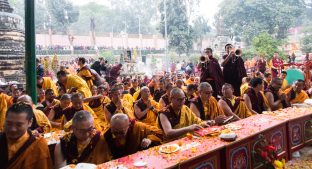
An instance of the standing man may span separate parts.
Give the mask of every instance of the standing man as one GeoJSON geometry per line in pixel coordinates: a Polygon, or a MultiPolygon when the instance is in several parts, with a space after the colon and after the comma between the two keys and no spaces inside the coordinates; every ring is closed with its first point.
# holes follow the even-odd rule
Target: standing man
{"type": "Polygon", "coordinates": [[[271,66],[272,64],[271,68],[272,74],[272,78],[273,78],[277,77],[279,73],[283,68],[283,60],[278,58],[279,57],[278,53],[274,53],[273,60],[272,58],[271,63],[272,61],[271,66]]]}
{"type": "Polygon", "coordinates": [[[213,52],[211,48],[206,48],[205,51],[205,53],[208,57],[207,61],[204,63],[200,63],[199,66],[200,71],[201,69],[200,82],[208,82],[212,87],[213,91],[213,95],[216,99],[219,94],[220,96],[222,95],[221,91],[223,83],[224,85],[223,75],[222,71],[217,59],[213,57],[213,52]]]}
{"type": "Polygon", "coordinates": [[[257,67],[257,70],[264,74],[266,70],[266,62],[263,56],[261,58],[260,56],[260,60],[259,58],[256,63],[257,67]]]}
{"type": "Polygon", "coordinates": [[[232,85],[234,89],[234,95],[236,96],[240,96],[240,87],[242,82],[242,78],[247,76],[246,70],[244,66],[244,62],[241,56],[235,54],[233,50],[233,46],[231,44],[227,44],[225,47],[226,52],[227,54],[223,56],[224,61],[222,63],[223,68],[224,82],[232,85]]]}

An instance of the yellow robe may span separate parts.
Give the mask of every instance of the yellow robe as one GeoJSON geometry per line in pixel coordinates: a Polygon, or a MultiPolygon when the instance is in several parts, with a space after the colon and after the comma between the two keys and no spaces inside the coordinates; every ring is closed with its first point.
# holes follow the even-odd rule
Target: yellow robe
{"type": "Polygon", "coordinates": [[[33,108],[35,119],[36,117],[37,124],[38,126],[43,128],[45,134],[46,133],[47,133],[51,131],[52,129],[52,128],[51,124],[49,120],[44,113],[40,110],[33,108]]]}
{"type": "Polygon", "coordinates": [[[219,107],[217,101],[214,97],[210,97],[209,101],[208,103],[204,103],[203,105],[204,109],[205,117],[208,117],[208,119],[202,119],[205,120],[213,120],[217,117],[224,114],[223,110],[219,107]]]}
{"type": "Polygon", "coordinates": [[[109,127],[108,124],[109,123],[108,120],[107,120],[105,115],[103,106],[109,103],[110,101],[110,99],[109,98],[105,96],[105,97],[101,99],[101,105],[98,107],[91,108],[94,112],[96,116],[97,116],[102,127],[102,131],[106,130],[109,127]]]}
{"type": "Polygon", "coordinates": [[[87,84],[90,89],[91,89],[92,85],[93,87],[93,82],[94,78],[89,69],[83,67],[77,74],[79,76],[86,81],[87,84]],[[87,79],[84,79],[85,78],[87,79]]]}
{"type": "Polygon", "coordinates": [[[133,111],[133,105],[135,101],[135,100],[131,94],[124,94],[122,98],[123,106],[127,107],[129,110],[133,111]]]}
{"type": "MultiPolygon", "coordinates": [[[[290,100],[291,105],[292,104],[299,103],[304,103],[305,100],[309,98],[308,94],[304,91],[303,90],[299,93],[296,93],[296,97],[294,99],[290,100]]],[[[286,94],[287,95],[290,93],[293,88],[291,88],[293,87],[289,88],[284,91],[286,94]]]]}
{"type": "Polygon", "coordinates": [[[288,83],[286,79],[284,79],[282,83],[281,91],[282,90],[283,91],[287,89],[288,85],[288,83]]]}
{"type": "Polygon", "coordinates": [[[0,93],[0,131],[2,131],[4,126],[6,115],[6,114],[8,107],[7,101],[10,100],[11,97],[7,95],[4,93],[0,93]]]}
{"type": "Polygon", "coordinates": [[[47,89],[51,89],[53,90],[55,95],[58,96],[58,90],[56,85],[50,77],[43,77],[43,80],[42,89],[47,90],[47,89]]]}
{"type": "Polygon", "coordinates": [[[245,84],[242,84],[240,88],[241,96],[243,96],[245,92],[249,87],[248,83],[243,83],[245,84]]]}
{"type": "Polygon", "coordinates": [[[76,90],[83,95],[85,99],[86,98],[87,98],[92,96],[92,94],[90,90],[90,89],[85,81],[80,77],[76,75],[68,75],[67,78],[67,82],[65,86],[67,91],[68,90],[69,90],[74,87],[78,89],[76,90]]]}
{"type": "MultiPolygon", "coordinates": [[[[140,122],[150,125],[155,126],[157,125],[156,121],[157,121],[158,112],[160,108],[159,103],[158,103],[155,101],[153,100],[149,100],[151,101],[151,105],[156,109],[154,111],[150,110],[149,109],[146,115],[146,118],[142,119],[144,120],[139,120],[140,122]],[[154,112],[155,111],[157,112],[154,112]]],[[[145,110],[140,110],[143,111],[145,110]]]]}
{"type": "MultiPolygon", "coordinates": [[[[206,123],[203,121],[192,112],[191,109],[184,105],[183,106],[180,112],[179,112],[180,114],[176,117],[179,117],[179,123],[173,126],[172,127],[171,125],[172,129],[177,129],[187,127],[194,124],[201,124],[206,123]]],[[[168,106],[166,110],[161,111],[160,113],[166,113],[172,111],[170,107],[172,106],[168,106]]],[[[161,123],[159,118],[158,116],[157,125],[160,128],[162,128],[161,123]]],[[[166,142],[173,140],[171,139],[166,139],[165,138],[166,142]]],[[[185,135],[178,137],[181,138],[185,136],[185,135]]],[[[173,112],[172,112],[170,113],[175,113],[173,112]]],[[[177,139],[176,137],[175,139],[177,139]]]]}
{"type": "Polygon", "coordinates": [[[235,113],[239,118],[246,118],[253,115],[251,114],[253,113],[251,113],[243,100],[240,100],[238,106],[236,108],[233,106],[236,106],[237,102],[236,104],[237,100],[236,102],[237,97],[233,96],[235,97],[232,99],[227,99],[229,102],[226,101],[227,105],[228,104],[231,104],[231,106],[229,105],[230,109],[232,106],[235,110],[234,111],[232,110],[234,114],[235,113]]]}

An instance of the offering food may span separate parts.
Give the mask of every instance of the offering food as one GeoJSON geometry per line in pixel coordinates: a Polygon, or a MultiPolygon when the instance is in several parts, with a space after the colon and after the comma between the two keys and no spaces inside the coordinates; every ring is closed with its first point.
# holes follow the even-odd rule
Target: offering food
{"type": "Polygon", "coordinates": [[[224,126],[226,127],[224,128],[232,130],[233,131],[241,129],[243,127],[240,125],[232,124],[228,124],[224,126]]]}
{"type": "Polygon", "coordinates": [[[161,153],[170,154],[178,151],[180,148],[178,144],[170,144],[168,145],[164,145],[160,146],[159,151],[161,153]]]}
{"type": "Polygon", "coordinates": [[[195,134],[199,135],[200,136],[205,136],[210,135],[219,134],[222,128],[218,126],[214,126],[212,127],[206,128],[196,131],[195,130],[195,134]]]}

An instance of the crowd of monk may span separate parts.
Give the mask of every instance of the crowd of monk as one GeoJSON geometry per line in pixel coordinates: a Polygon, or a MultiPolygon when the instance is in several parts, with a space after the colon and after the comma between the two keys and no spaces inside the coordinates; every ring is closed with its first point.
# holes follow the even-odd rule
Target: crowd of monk
{"type": "Polygon", "coordinates": [[[272,78],[270,73],[258,74],[253,77],[247,76],[246,71],[233,70],[243,68],[237,62],[243,62],[239,56],[224,56],[223,71],[218,62],[212,56],[212,50],[208,49],[209,62],[205,65],[201,65],[202,73],[200,78],[192,74],[181,74],[173,76],[169,74],[154,77],[146,83],[141,78],[128,78],[121,82],[104,83],[96,85],[91,71],[84,63],[84,58],[79,59],[80,67],[77,74],[71,74],[62,69],[57,74],[57,84],[49,77],[37,76],[39,106],[34,104],[31,97],[23,93],[23,91],[15,85],[11,85],[9,92],[0,91],[0,166],[9,169],[21,168],[26,169],[43,169],[58,168],[71,164],[76,164],[81,162],[99,164],[129,155],[141,150],[147,149],[182,137],[196,130],[214,125],[223,125],[228,122],[235,121],[266,111],[273,111],[288,107],[295,103],[303,103],[310,96],[303,90],[306,83],[302,80],[298,80],[291,86],[283,85],[286,75],[284,71],[280,76],[272,78]],[[47,143],[42,134],[51,132],[64,129],[66,133],[55,146],[53,163],[52,161],[47,143]],[[219,74],[223,79],[219,79],[210,74],[219,74]],[[242,80],[238,82],[240,75],[242,80]],[[218,84],[222,80],[222,85],[218,84]]]}

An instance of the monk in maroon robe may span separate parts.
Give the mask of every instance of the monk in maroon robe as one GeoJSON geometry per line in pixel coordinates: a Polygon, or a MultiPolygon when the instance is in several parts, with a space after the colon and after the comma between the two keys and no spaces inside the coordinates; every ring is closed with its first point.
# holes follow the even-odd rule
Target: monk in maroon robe
{"type": "Polygon", "coordinates": [[[220,65],[217,59],[213,57],[212,52],[213,52],[211,48],[207,48],[205,51],[205,52],[208,56],[208,61],[199,64],[199,69],[201,70],[200,81],[201,82],[208,82],[212,87],[213,91],[213,95],[216,99],[219,94],[220,96],[222,95],[221,91],[223,83],[224,85],[223,74],[220,65]]]}
{"type": "Polygon", "coordinates": [[[227,54],[223,56],[224,62],[221,64],[223,67],[224,82],[232,85],[234,89],[234,95],[236,96],[240,96],[240,87],[242,83],[242,78],[247,76],[246,70],[244,66],[244,62],[242,58],[240,56],[236,56],[232,50],[233,46],[231,44],[227,44],[225,47],[227,54]]]}
{"type": "Polygon", "coordinates": [[[272,61],[272,65],[271,69],[272,73],[272,78],[274,78],[278,76],[279,72],[279,71],[283,69],[283,60],[278,58],[278,53],[274,53],[274,55],[272,61]]]}

